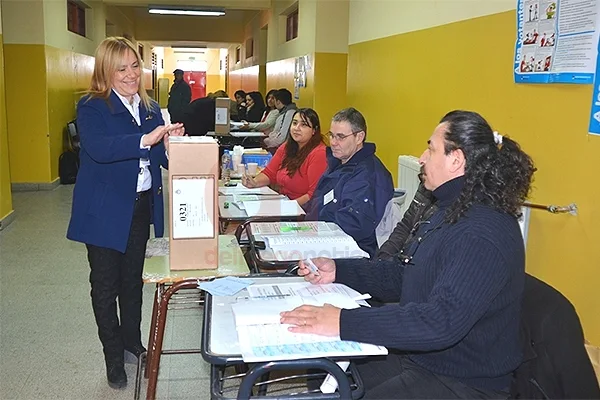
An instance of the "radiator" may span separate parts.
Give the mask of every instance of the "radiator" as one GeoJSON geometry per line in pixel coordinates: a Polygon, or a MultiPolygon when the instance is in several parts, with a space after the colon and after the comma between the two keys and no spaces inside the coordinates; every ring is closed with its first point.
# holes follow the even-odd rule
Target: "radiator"
{"type": "Polygon", "coordinates": [[[420,165],[417,157],[406,155],[402,155],[398,157],[398,188],[406,191],[405,199],[400,208],[401,214],[402,216],[410,205],[414,197],[420,183],[418,176],[420,172],[420,165]]]}

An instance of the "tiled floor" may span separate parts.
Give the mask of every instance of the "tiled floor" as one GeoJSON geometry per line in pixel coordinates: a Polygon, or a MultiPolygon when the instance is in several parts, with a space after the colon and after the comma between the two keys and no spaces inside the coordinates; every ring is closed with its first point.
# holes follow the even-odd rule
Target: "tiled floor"
{"type": "MultiPolygon", "coordinates": [[[[97,335],[90,301],[88,277],[89,269],[84,245],[66,240],[65,235],[70,215],[73,186],[61,186],[54,191],[14,192],[13,197],[16,220],[0,233],[0,400],[15,399],[29,400],[40,399],[133,399],[136,368],[132,365],[126,366],[129,383],[125,390],[112,390],[107,384],[101,347],[97,335]]],[[[209,368],[200,355],[175,355],[162,357],[157,395],[161,399],[209,399],[209,368]]],[[[167,325],[165,347],[181,347],[200,348],[201,310],[186,310],[172,313],[167,325]]],[[[149,285],[144,288],[144,301],[142,331],[147,340],[154,287],[149,285]]],[[[145,384],[141,392],[144,398],[145,384]]]]}

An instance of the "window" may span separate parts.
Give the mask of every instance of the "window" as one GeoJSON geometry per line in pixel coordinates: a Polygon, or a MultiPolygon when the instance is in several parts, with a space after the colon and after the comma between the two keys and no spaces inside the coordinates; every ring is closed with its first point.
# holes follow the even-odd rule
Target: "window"
{"type": "Polygon", "coordinates": [[[235,51],[235,56],[236,64],[241,62],[241,47],[237,47],[235,51]]]}
{"type": "Polygon", "coordinates": [[[144,61],[144,48],[142,44],[138,44],[138,52],[142,61],[144,61]]]}
{"type": "Polygon", "coordinates": [[[246,50],[245,55],[247,59],[253,57],[253,39],[251,38],[246,40],[246,46],[245,44],[246,50]]]}
{"type": "Polygon", "coordinates": [[[86,25],[85,18],[86,10],[84,6],[74,1],[67,1],[67,14],[68,30],[72,32],[85,37],[86,35],[86,25]]]}
{"type": "Polygon", "coordinates": [[[289,41],[294,39],[298,37],[298,11],[297,9],[291,13],[287,16],[286,25],[286,41],[289,41]]]}

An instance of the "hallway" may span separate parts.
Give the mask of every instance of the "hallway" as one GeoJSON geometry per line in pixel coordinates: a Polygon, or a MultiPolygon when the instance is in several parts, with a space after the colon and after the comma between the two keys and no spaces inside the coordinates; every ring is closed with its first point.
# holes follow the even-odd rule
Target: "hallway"
{"type": "MultiPolygon", "coordinates": [[[[66,400],[93,399],[133,399],[136,366],[126,365],[128,384],[126,389],[119,391],[108,388],[101,346],[96,331],[89,294],[88,268],[85,245],[67,240],[65,236],[70,215],[73,186],[60,186],[53,191],[13,192],[13,198],[16,220],[0,233],[0,398],[6,400],[62,399],[66,400]]],[[[157,395],[158,399],[203,399],[209,397],[209,368],[200,355],[162,356],[157,395]]],[[[170,315],[165,340],[165,348],[200,348],[201,314],[198,310],[184,310],[170,315]]],[[[154,286],[145,285],[142,330],[143,341],[147,341],[154,286]]],[[[142,395],[146,392],[143,384],[142,395]]]]}

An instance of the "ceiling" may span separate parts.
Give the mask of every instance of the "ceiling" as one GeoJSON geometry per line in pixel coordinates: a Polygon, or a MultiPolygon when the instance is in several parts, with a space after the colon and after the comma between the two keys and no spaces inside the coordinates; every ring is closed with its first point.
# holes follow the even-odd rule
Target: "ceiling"
{"type": "MultiPolygon", "coordinates": [[[[149,5],[175,6],[188,6],[195,7],[202,6],[223,8],[228,11],[225,18],[228,20],[236,20],[243,25],[244,21],[261,11],[271,8],[271,0],[103,0],[106,5],[116,7],[132,21],[139,20],[140,14],[146,14],[149,5]]],[[[195,47],[218,48],[227,48],[234,42],[197,41],[183,40],[185,41],[154,40],[149,41],[154,46],[171,47],[195,47]]]]}
{"type": "Polygon", "coordinates": [[[130,6],[147,7],[148,5],[191,6],[211,6],[234,10],[262,10],[269,9],[271,5],[271,0],[153,0],[104,0],[104,3],[109,5],[124,6],[130,6]]]}

